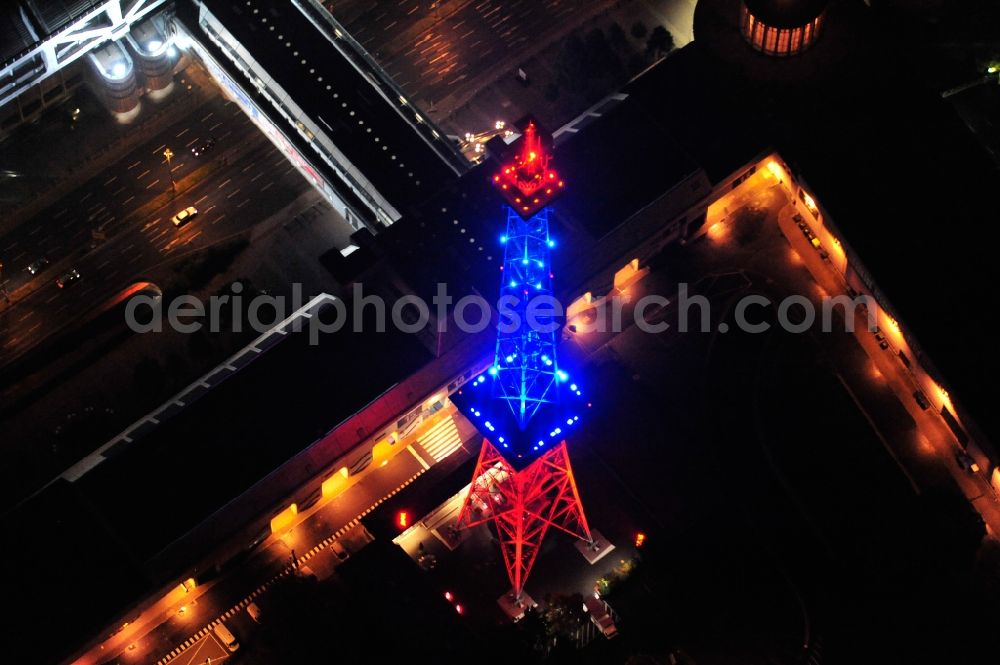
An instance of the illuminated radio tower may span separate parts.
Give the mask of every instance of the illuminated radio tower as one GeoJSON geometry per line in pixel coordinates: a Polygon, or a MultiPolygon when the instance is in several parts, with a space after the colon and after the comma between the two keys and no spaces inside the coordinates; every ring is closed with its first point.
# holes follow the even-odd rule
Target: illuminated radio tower
{"type": "Polygon", "coordinates": [[[492,521],[496,528],[504,561],[513,588],[509,601],[518,608],[525,603],[524,587],[542,542],[550,526],[570,534],[591,545],[588,556],[593,562],[611,548],[598,546],[588,524],[571,467],[565,436],[578,425],[581,413],[587,405],[578,386],[558,364],[556,342],[560,327],[551,306],[545,306],[540,296],[552,297],[551,251],[555,244],[549,233],[550,203],[565,185],[550,162],[549,150],[533,120],[522,124],[521,145],[513,160],[492,177],[506,201],[506,233],[500,238],[505,247],[500,294],[509,304],[501,312],[494,364],[453,399],[485,435],[469,491],[458,517],[458,527],[466,528],[492,521]],[[529,305],[533,299],[536,304],[529,318],[529,305]]]}

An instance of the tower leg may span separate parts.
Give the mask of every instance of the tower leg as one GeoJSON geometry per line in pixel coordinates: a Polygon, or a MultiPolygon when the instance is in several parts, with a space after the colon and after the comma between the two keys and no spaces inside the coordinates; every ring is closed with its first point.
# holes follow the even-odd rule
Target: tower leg
{"type": "Polygon", "coordinates": [[[505,565],[512,585],[515,602],[520,602],[524,594],[524,587],[545,536],[551,526],[590,544],[594,542],[583,508],[564,441],[543,454],[522,470],[516,471],[488,440],[484,440],[470,489],[458,518],[459,528],[468,528],[492,519],[496,528],[505,565]]]}

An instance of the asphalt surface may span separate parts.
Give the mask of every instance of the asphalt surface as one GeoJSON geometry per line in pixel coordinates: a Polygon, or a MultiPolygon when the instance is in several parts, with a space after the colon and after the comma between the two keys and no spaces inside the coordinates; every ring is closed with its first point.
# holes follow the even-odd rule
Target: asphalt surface
{"type": "Polygon", "coordinates": [[[50,208],[0,240],[0,255],[5,257],[5,285],[12,302],[0,312],[0,366],[5,365],[52,333],[100,307],[103,303],[162,263],[245,230],[292,201],[309,187],[307,183],[236,105],[217,97],[149,140],[50,208]],[[186,225],[175,229],[170,218],[177,212],[194,204],[200,214],[186,225]],[[80,271],[81,279],[63,290],[56,285],[56,278],[72,269],[80,271]],[[218,141],[211,151],[197,158],[189,150],[211,135],[218,141]],[[168,167],[162,153],[167,146],[174,152],[170,168],[178,193],[172,196],[168,167]],[[26,270],[30,263],[44,257],[50,264],[35,277],[26,270]]]}

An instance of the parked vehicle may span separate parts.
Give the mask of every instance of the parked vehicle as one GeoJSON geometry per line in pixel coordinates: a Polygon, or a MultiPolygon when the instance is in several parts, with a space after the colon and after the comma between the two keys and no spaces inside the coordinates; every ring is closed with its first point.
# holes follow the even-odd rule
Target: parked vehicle
{"type": "Polygon", "coordinates": [[[246,608],[248,614],[253,621],[260,624],[262,620],[262,614],[260,608],[254,602],[250,602],[246,608]]]}
{"type": "Polygon", "coordinates": [[[590,616],[591,621],[602,633],[606,638],[610,639],[616,636],[618,632],[609,608],[606,602],[595,596],[587,597],[583,604],[583,608],[590,616]]]}
{"type": "Polygon", "coordinates": [[[955,454],[956,461],[960,468],[970,473],[977,473],[980,469],[979,465],[969,454],[964,451],[960,451],[955,454]]]}
{"type": "Polygon", "coordinates": [[[340,561],[345,561],[349,558],[350,554],[339,541],[334,541],[331,545],[331,549],[340,561]]]}
{"type": "Polygon", "coordinates": [[[239,643],[234,635],[221,620],[218,624],[216,624],[213,630],[216,636],[230,652],[236,652],[239,648],[239,643]]]}

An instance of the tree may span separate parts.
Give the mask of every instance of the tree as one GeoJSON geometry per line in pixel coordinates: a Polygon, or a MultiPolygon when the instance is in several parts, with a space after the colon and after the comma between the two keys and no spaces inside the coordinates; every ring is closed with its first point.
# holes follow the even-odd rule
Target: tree
{"type": "Polygon", "coordinates": [[[645,38],[648,33],[648,29],[646,25],[641,21],[636,21],[632,26],[630,30],[632,37],[638,40],[645,38]]]}
{"type": "Polygon", "coordinates": [[[659,25],[654,28],[647,41],[647,53],[657,56],[668,53],[674,49],[674,40],[670,32],[663,25],[659,25]]]}

